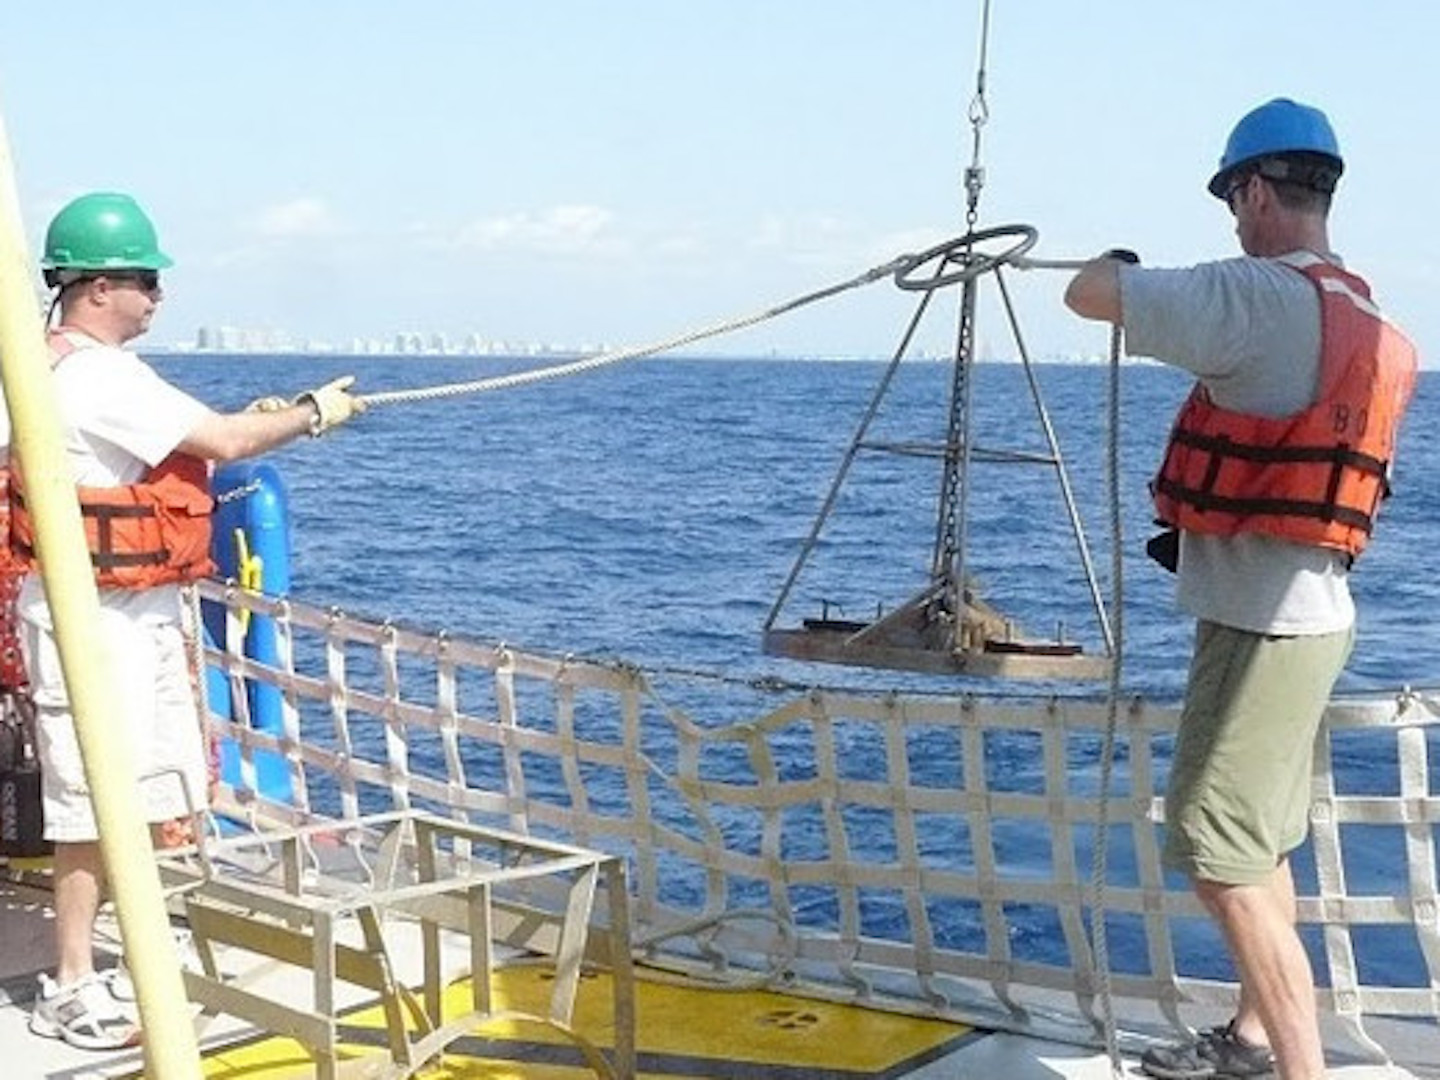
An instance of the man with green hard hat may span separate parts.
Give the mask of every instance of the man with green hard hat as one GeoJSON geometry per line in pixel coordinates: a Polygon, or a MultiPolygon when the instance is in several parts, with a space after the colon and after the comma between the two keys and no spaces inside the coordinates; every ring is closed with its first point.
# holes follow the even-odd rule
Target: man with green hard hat
{"type": "Polygon", "coordinates": [[[1207,188],[1230,212],[1243,256],[1178,268],[1143,267],[1116,251],[1086,264],[1068,286],[1065,301],[1079,315],[1124,326],[1127,350],[1184,369],[1198,380],[1176,418],[1152,488],[1156,519],[1167,528],[1148,550],[1177,575],[1177,604],[1196,620],[1191,663],[1165,800],[1165,863],[1188,876],[1198,897],[1220,928],[1239,977],[1240,995],[1234,1019],[1177,1046],[1151,1048],[1141,1059],[1141,1070],[1163,1080],[1203,1080],[1279,1074],[1282,1080],[1319,1080],[1325,1073],[1312,971],[1296,927],[1296,898],[1289,857],[1307,835],[1314,743],[1331,691],[1350,654],[1356,617],[1348,577],[1370,538],[1389,481],[1397,430],[1416,383],[1417,357],[1413,344],[1384,315],[1365,280],[1345,267],[1328,242],[1328,212],[1344,164],[1330,120],[1318,108],[1278,97],[1249,111],[1234,127],[1207,188]]]}
{"type": "MultiPolygon", "coordinates": [[[[50,314],[49,344],[68,460],[76,482],[100,596],[101,635],[120,694],[119,718],[137,758],[137,790],[158,841],[165,823],[188,817],[205,803],[209,781],[206,750],[184,639],[180,586],[209,573],[209,464],[258,455],[302,436],[318,436],[363,411],[364,402],[347,392],[354,378],[341,378],[289,401],[276,398],[238,413],[220,414],[169,383],[125,346],[146,332],[164,295],[159,274],[174,264],[160,248],[154,225],[132,197],[118,192],[83,194],[60,210],[48,228],[42,265],[46,284],[55,292],[50,314]]],[[[119,1002],[134,997],[123,967],[100,976],[94,968],[92,937],[105,876],[98,836],[42,582],[35,570],[34,529],[24,502],[24,461],[10,461],[11,547],[30,566],[17,601],[25,660],[36,708],[46,836],[54,845],[57,966],[54,978],[42,974],[30,1025],[32,1032],[84,1048],[108,1049],[135,1043],[140,1033],[119,1002]]]]}

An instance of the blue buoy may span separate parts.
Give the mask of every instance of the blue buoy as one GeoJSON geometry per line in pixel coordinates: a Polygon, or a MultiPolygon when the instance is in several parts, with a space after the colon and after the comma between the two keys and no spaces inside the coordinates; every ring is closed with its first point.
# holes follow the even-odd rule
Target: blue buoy
{"type": "MultiPolygon", "coordinates": [[[[218,467],[212,478],[212,490],[218,501],[213,519],[212,554],[221,577],[238,581],[271,597],[286,597],[291,587],[290,523],[287,492],[276,468],[264,462],[235,462],[218,467]]],[[[246,679],[246,691],[251,727],[278,737],[283,735],[283,693],[277,685],[246,679]]],[[[257,749],[253,755],[258,794],[270,800],[289,803],[293,795],[288,765],[280,753],[257,749]]],[[[273,617],[256,612],[248,619],[243,654],[260,663],[279,667],[278,635],[273,617]]],[[[217,667],[207,667],[206,684],[211,710],[238,720],[243,714],[233,707],[230,680],[217,667]]],[[[233,739],[226,738],[220,746],[221,779],[228,784],[240,786],[240,749],[233,739]]],[[[207,639],[223,648],[225,637],[225,612],[222,604],[205,602],[203,616],[207,639]]]]}

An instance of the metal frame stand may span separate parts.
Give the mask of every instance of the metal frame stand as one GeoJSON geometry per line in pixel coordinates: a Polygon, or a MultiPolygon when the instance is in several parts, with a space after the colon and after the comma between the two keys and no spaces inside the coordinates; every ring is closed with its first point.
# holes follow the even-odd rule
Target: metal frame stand
{"type": "Polygon", "coordinates": [[[578,1045],[587,1063],[598,1076],[627,1078],[635,1076],[634,997],[624,860],[578,847],[460,823],[417,812],[394,812],[206,843],[209,867],[184,854],[161,858],[161,875],[188,919],[203,970],[185,972],[188,995],[202,1007],[202,1019],[224,1012],[299,1041],[315,1056],[319,1080],[361,1076],[398,1080],[412,1075],[456,1039],[496,1016],[535,1021],[559,1031],[578,1045]],[[499,966],[495,942],[553,957],[555,976],[548,1013],[542,1016],[497,1010],[491,980],[499,966]],[[336,993],[339,982],[375,991],[385,1016],[388,1054],[341,1061],[336,993]],[[247,980],[220,974],[214,947],[221,946],[311,971],[311,1004],[286,1003],[245,985],[247,980]],[[571,1027],[582,964],[587,958],[611,969],[615,1043],[610,1058],[571,1027]],[[472,978],[469,1007],[461,1016],[443,1016],[442,930],[468,935],[472,978]],[[401,915],[419,925],[423,957],[423,981],[419,998],[397,978],[386,918],[401,915]],[[596,889],[604,889],[607,918],[601,934],[592,936],[596,889]],[[379,840],[372,860],[336,855],[361,855],[365,839],[379,840]]]}

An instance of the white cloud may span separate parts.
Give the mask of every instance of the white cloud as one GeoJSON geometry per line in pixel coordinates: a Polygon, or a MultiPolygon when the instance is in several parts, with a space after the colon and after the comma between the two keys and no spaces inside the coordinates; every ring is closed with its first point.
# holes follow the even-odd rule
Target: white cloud
{"type": "Polygon", "coordinates": [[[842,220],[832,216],[814,215],[792,218],[770,215],[761,219],[748,241],[752,248],[763,250],[807,251],[812,253],[829,249],[848,240],[850,231],[842,220]]]}
{"type": "Polygon", "coordinates": [[[747,249],[792,265],[825,269],[838,274],[862,271],[871,266],[885,263],[901,253],[923,250],[942,238],[937,233],[914,230],[880,233],[869,232],[853,222],[833,215],[803,215],[788,217],[770,215],[758,220],[749,232],[745,241],[747,249]]]}
{"type": "Polygon", "coordinates": [[[334,235],[341,231],[340,223],[328,204],[320,198],[303,197],[263,208],[255,217],[252,223],[254,230],[265,238],[283,240],[287,239],[334,235]]]}
{"type": "Polygon", "coordinates": [[[919,228],[898,231],[883,235],[877,238],[870,248],[871,254],[878,258],[895,256],[903,253],[914,254],[928,250],[938,244],[959,235],[961,230],[952,230],[948,233],[942,228],[919,228]]]}
{"type": "Polygon", "coordinates": [[[522,212],[474,220],[459,229],[453,242],[456,246],[487,250],[526,250],[553,253],[570,253],[623,247],[614,229],[615,215],[602,207],[587,205],[560,205],[538,212],[522,212]]]}

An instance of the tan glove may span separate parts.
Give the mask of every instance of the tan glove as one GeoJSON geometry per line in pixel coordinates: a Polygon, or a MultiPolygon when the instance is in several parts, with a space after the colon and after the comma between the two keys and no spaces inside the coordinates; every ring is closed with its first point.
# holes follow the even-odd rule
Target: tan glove
{"type": "Polygon", "coordinates": [[[353,375],[338,378],[316,389],[302,393],[296,397],[294,404],[310,404],[317,413],[311,422],[310,432],[313,437],[321,435],[332,428],[349,420],[365,410],[366,402],[347,392],[356,379],[353,375]]]}
{"type": "Polygon", "coordinates": [[[281,396],[271,395],[256,399],[247,405],[243,411],[248,412],[260,412],[265,413],[278,411],[290,407],[292,403],[281,396]]]}

